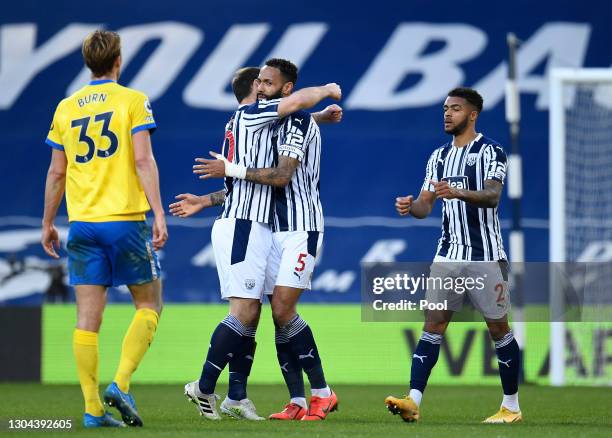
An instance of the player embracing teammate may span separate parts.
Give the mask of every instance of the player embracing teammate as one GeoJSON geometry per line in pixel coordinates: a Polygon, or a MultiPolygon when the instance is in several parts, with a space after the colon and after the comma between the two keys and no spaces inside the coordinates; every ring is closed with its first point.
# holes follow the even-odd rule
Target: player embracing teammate
{"type": "MultiPolygon", "coordinates": [[[[261,70],[253,88],[257,101],[249,105],[244,101],[229,123],[226,135],[226,156],[214,154],[215,160],[199,159],[193,171],[206,177],[225,177],[226,189],[222,213],[213,226],[212,239],[223,298],[230,300],[230,313],[219,325],[213,334],[209,351],[200,380],[186,385],[186,395],[199,406],[200,413],[208,418],[217,419],[215,384],[222,369],[230,362],[230,392],[220,407],[223,413],[240,418],[259,419],[251,402],[246,397],[246,390],[232,393],[232,380],[237,377],[245,383],[248,373],[236,377],[231,367],[232,358],[248,354],[252,363],[254,352],[254,338],[264,294],[269,294],[276,331],[276,345],[279,364],[288,387],[291,399],[282,412],[271,415],[270,419],[287,420],[321,420],[337,407],[337,398],[326,382],[316,344],[311,329],[295,310],[302,291],[308,289],[322,240],[323,216],[319,195],[321,141],[316,119],[323,121],[340,121],[341,109],[335,106],[313,115],[303,111],[327,97],[341,99],[340,88],[335,84],[292,91],[298,76],[296,66],[283,59],[270,59],[261,70]],[[302,370],[308,375],[312,394],[309,407],[306,402],[302,370]],[[249,344],[250,348],[243,349],[240,344],[249,344]]],[[[218,193],[201,197],[180,194],[181,200],[170,207],[173,214],[184,217],[214,203],[218,193]]]]}

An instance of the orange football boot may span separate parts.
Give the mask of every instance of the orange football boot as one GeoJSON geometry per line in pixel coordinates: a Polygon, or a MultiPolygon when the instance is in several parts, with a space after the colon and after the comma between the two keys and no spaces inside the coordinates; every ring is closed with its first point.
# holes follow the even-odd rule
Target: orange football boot
{"type": "Polygon", "coordinates": [[[307,414],[307,410],[301,406],[297,404],[293,403],[288,403],[281,412],[272,414],[269,417],[269,419],[274,420],[300,420],[307,414]]]}
{"type": "Polygon", "coordinates": [[[308,412],[302,419],[302,421],[315,421],[324,420],[330,412],[338,410],[338,399],[335,393],[332,390],[330,397],[323,398],[321,397],[313,396],[312,395],[308,412]]]}

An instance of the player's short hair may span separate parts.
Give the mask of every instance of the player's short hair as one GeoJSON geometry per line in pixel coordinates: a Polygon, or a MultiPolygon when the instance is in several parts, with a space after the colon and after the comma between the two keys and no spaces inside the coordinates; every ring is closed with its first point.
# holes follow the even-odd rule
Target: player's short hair
{"type": "Polygon", "coordinates": [[[238,70],[235,74],[232,80],[232,89],[235,96],[238,102],[240,102],[251,94],[253,82],[257,79],[260,71],[260,67],[245,67],[238,70]]]}
{"type": "Polygon", "coordinates": [[[289,61],[284,59],[277,58],[273,58],[266,61],[265,64],[267,66],[277,68],[281,73],[286,82],[291,82],[295,85],[297,81],[298,77],[298,69],[296,65],[289,61]]]}
{"type": "Polygon", "coordinates": [[[475,90],[471,88],[465,87],[460,87],[456,88],[448,92],[448,97],[458,97],[463,98],[475,108],[478,113],[482,112],[483,106],[483,99],[481,95],[475,90]]]}
{"type": "Polygon", "coordinates": [[[92,72],[95,78],[103,76],[111,71],[116,60],[121,54],[121,43],[120,36],[115,32],[104,30],[96,30],[87,36],[84,41],[82,47],[82,52],[85,63],[92,72]]]}

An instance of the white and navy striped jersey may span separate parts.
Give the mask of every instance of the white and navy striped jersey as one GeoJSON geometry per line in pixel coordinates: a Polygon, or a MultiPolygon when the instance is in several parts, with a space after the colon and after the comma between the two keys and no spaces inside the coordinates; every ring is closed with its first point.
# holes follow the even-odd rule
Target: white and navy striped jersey
{"type": "MultiPolygon", "coordinates": [[[[223,149],[223,155],[231,162],[251,168],[265,168],[273,166],[274,152],[273,135],[278,116],[278,106],[280,99],[264,101],[259,101],[251,105],[244,105],[239,107],[226,126],[226,131],[223,149]]],[[[226,197],[220,218],[234,218],[250,220],[265,223],[270,223],[272,219],[272,211],[271,207],[273,194],[272,187],[258,184],[245,180],[229,178],[225,178],[226,197]]]]}
{"type": "MultiPolygon", "coordinates": [[[[439,240],[437,255],[454,260],[475,261],[495,261],[507,259],[503,246],[501,231],[497,208],[481,208],[456,199],[451,200],[443,199],[443,210],[442,236],[439,240]]],[[[506,173],[506,155],[499,143],[479,133],[472,142],[464,147],[456,147],[449,143],[435,150],[427,163],[425,180],[422,189],[424,191],[435,191],[433,185],[428,182],[447,180],[452,187],[470,190],[483,190],[485,180],[494,180],[503,184],[506,173]]]]}
{"type": "MultiPolygon", "coordinates": [[[[290,157],[296,159],[300,162],[289,184],[285,187],[275,188],[274,193],[274,216],[273,231],[323,231],[323,213],[320,198],[319,187],[320,173],[321,139],[319,127],[309,113],[302,110],[282,119],[278,133],[277,146],[277,155],[290,157]]],[[[279,158],[275,157],[275,166],[279,158]]]]}

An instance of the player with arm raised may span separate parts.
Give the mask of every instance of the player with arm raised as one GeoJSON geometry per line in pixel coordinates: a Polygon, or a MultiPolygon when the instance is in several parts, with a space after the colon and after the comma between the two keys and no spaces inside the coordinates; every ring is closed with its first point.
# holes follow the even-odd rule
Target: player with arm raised
{"type": "Polygon", "coordinates": [[[84,427],[125,427],[104,410],[98,391],[98,335],[109,286],[128,285],[137,311],[123,341],[119,365],[113,381],[103,394],[106,403],[117,408],[126,424],[137,427],[143,424],[129,390],[131,378],[152,341],[162,308],[162,289],[157,251],[168,238],[164,213],[160,196],[158,170],[153,156],[150,137],[156,126],[148,99],[144,94],[117,84],[121,66],[121,44],[119,34],[107,31],[95,31],[84,40],[82,51],[85,62],[92,72],[92,82],[60,102],[56,110],[46,143],[52,147],[52,157],[46,183],[42,239],[43,249],[52,257],[59,258],[54,246],[59,247],[59,238],[53,223],[65,190],[70,227],[67,244],[70,283],[75,286],[77,303],[77,326],[73,334],[73,346],[79,378],[85,402],[84,427]],[[145,222],[145,215],[152,208],[154,215],[153,234],[145,222]]]}
{"type": "MultiPolygon", "coordinates": [[[[477,276],[484,278],[485,289],[466,291],[474,305],[483,315],[495,345],[504,399],[498,412],[484,420],[485,423],[511,423],[521,421],[522,417],[518,402],[519,348],[509,327],[507,315],[510,306],[508,288],[508,266],[503,244],[497,210],[506,173],[506,155],[499,143],[475,131],[475,124],[484,104],[482,98],[474,89],[458,88],[450,91],[444,105],[444,131],[454,137],[452,141],[434,151],[427,164],[425,180],[419,196],[415,201],[412,196],[398,197],[395,206],[401,216],[410,215],[421,220],[429,215],[437,198],[443,201],[443,215],[442,232],[430,277],[477,276]]],[[[409,395],[403,399],[388,396],[385,402],[391,412],[398,414],[406,421],[418,421],[420,403],[431,371],[437,360],[442,339],[454,311],[458,310],[462,299],[462,294],[427,289],[427,298],[434,297],[438,300],[447,300],[449,307],[446,311],[426,311],[423,332],[413,355],[409,395]]]]}
{"type": "MultiPolygon", "coordinates": [[[[255,405],[247,398],[247,384],[254,359],[256,346],[255,337],[255,331],[251,330],[242,337],[242,347],[238,352],[233,352],[229,362],[229,376],[228,395],[220,407],[221,411],[234,417],[255,420],[262,419],[257,415],[255,405]]],[[[227,180],[225,188],[208,195],[198,196],[190,194],[181,194],[175,197],[181,201],[169,205],[172,214],[183,218],[188,217],[207,207],[223,205],[226,191],[231,185],[231,181],[227,180]]],[[[237,71],[232,81],[232,89],[239,105],[249,105],[256,102],[256,84],[259,72],[259,67],[246,67],[237,71]]],[[[254,329],[258,323],[260,306],[257,300],[241,299],[237,297],[230,297],[230,312],[236,315],[239,320],[248,323],[247,316],[250,320],[254,329]],[[241,317],[239,313],[247,313],[241,317]]],[[[192,398],[196,391],[193,382],[189,391],[185,390],[189,398],[197,404],[199,409],[204,409],[206,418],[216,418],[216,413],[207,405],[208,401],[205,397],[202,402],[192,398]]],[[[226,126],[226,131],[222,153],[232,154],[235,147],[232,132],[233,117],[226,126]]]]}
{"type": "MultiPolygon", "coordinates": [[[[172,215],[177,217],[186,218],[198,213],[203,209],[223,205],[227,188],[212,193],[201,195],[196,195],[189,193],[183,193],[175,196],[178,201],[169,205],[169,210],[172,215]]],[[[342,108],[335,104],[327,106],[323,111],[315,112],[310,114],[311,118],[318,124],[325,124],[338,123],[342,120],[343,112],[342,108]]],[[[224,146],[221,155],[225,156],[224,152],[229,146],[229,140],[226,136],[224,140],[224,146]]],[[[199,163],[211,162],[211,160],[198,158],[195,160],[199,163]]],[[[202,164],[194,165],[194,170],[203,170],[202,164]]],[[[252,103],[248,97],[239,102],[246,104],[252,103]]],[[[224,165],[218,168],[218,172],[225,172],[224,165]]],[[[247,68],[256,70],[258,75],[259,67],[247,67],[247,68]]],[[[205,179],[205,176],[201,176],[200,179],[205,179]]]]}
{"type": "MultiPolygon", "coordinates": [[[[278,130],[275,167],[265,168],[245,168],[240,170],[245,180],[274,187],[274,201],[273,244],[268,263],[268,272],[266,276],[266,293],[271,295],[272,312],[276,330],[276,345],[279,364],[289,390],[291,399],[282,412],[271,415],[270,419],[285,420],[322,420],[337,407],[337,396],[326,383],[317,347],[310,327],[297,313],[297,303],[303,291],[310,288],[310,282],[323,237],[323,215],[319,192],[321,145],[320,131],[316,123],[308,113],[299,111],[283,119],[278,130]],[[308,407],[305,396],[302,369],[307,373],[311,386],[311,401],[308,407]]],[[[258,99],[273,99],[290,95],[297,80],[297,67],[287,60],[271,59],[261,71],[258,99]]],[[[201,160],[202,165],[196,166],[195,172],[208,177],[223,177],[229,172],[236,172],[224,158],[215,154],[218,160],[201,160]]]]}
{"type": "MultiPolygon", "coordinates": [[[[212,241],[223,298],[230,300],[230,313],[217,327],[211,338],[210,346],[200,379],[185,386],[185,392],[189,399],[196,403],[201,414],[210,419],[220,419],[216,409],[216,397],[214,391],[219,374],[229,361],[230,357],[245,351],[254,351],[254,338],[259,318],[264,288],[267,261],[272,245],[270,222],[272,215],[272,188],[241,179],[241,169],[248,167],[268,167],[273,164],[274,152],[273,137],[278,120],[294,112],[311,107],[327,97],[340,99],[340,87],[334,83],[325,86],[305,88],[286,98],[257,101],[249,105],[241,105],[227,125],[226,134],[228,164],[239,172],[235,174],[228,173],[223,211],[213,226],[212,241]]],[[[241,418],[259,419],[251,402],[245,398],[245,392],[237,390],[226,398],[220,407],[223,413],[241,418]]],[[[237,375],[231,377],[243,381],[245,376],[237,375]]]]}

